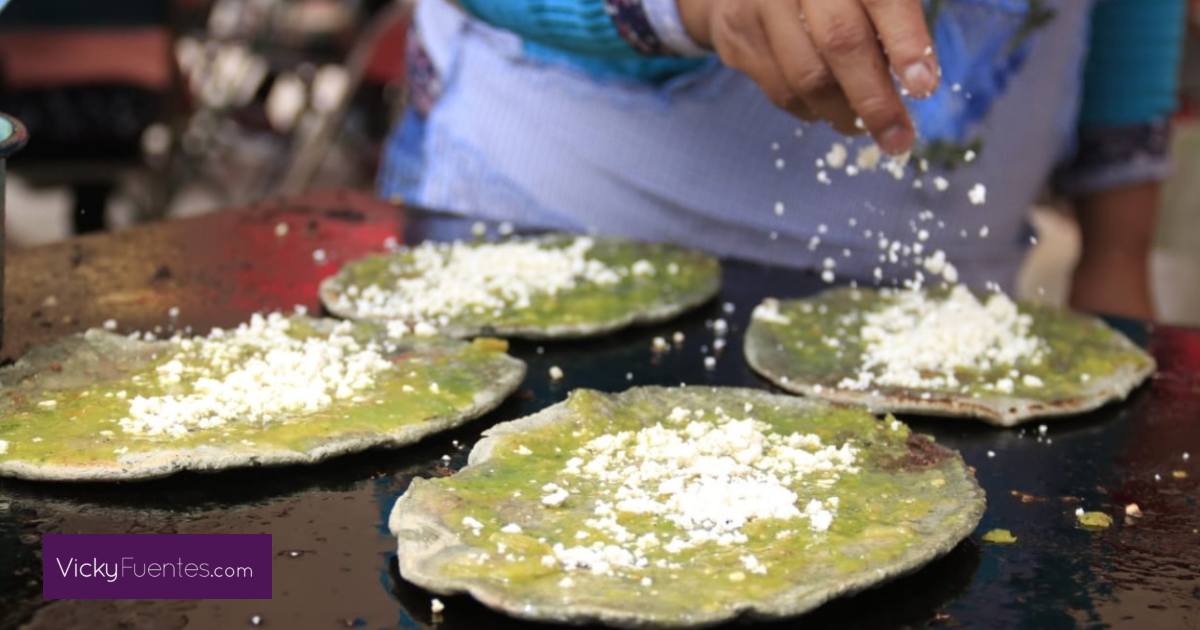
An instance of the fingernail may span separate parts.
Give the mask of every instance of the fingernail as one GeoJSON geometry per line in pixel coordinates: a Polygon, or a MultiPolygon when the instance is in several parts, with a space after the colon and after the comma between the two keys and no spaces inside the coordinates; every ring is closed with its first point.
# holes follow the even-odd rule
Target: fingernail
{"type": "Polygon", "coordinates": [[[887,129],[878,136],[877,142],[882,150],[891,155],[898,155],[910,151],[915,140],[915,135],[913,131],[906,126],[901,124],[896,124],[887,129]]]}
{"type": "Polygon", "coordinates": [[[930,58],[925,58],[906,67],[902,74],[902,83],[912,95],[918,98],[923,98],[930,95],[934,91],[937,81],[937,74],[933,68],[934,62],[930,58]]]}

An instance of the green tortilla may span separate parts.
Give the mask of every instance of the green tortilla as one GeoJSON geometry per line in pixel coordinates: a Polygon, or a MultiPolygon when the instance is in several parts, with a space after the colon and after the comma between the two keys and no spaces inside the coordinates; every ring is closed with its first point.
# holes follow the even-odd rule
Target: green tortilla
{"type": "Polygon", "coordinates": [[[890,298],[877,290],[844,288],[828,291],[807,299],[764,302],[782,318],[754,316],[745,335],[745,355],[751,367],[784,390],[846,404],[862,405],[873,412],[906,412],[940,416],[976,418],[996,425],[1011,426],[1036,418],[1063,416],[1093,410],[1112,400],[1122,400],[1155,370],[1155,359],[1100,319],[1048,306],[1025,303],[1017,304],[1020,312],[1032,315],[1031,333],[1044,340],[1048,348],[1041,365],[998,366],[988,371],[958,369],[955,376],[969,388],[917,389],[879,385],[865,391],[838,388],[844,378],[854,378],[860,368],[863,347],[858,324],[842,324],[843,319],[883,307],[890,298]],[[982,386],[1004,376],[1013,367],[1042,381],[1040,388],[1017,381],[1011,393],[1003,394],[982,386]],[[836,350],[823,340],[831,338],[838,340],[836,350]]]}
{"type": "MultiPolygon", "coordinates": [[[[441,339],[404,339],[385,357],[395,365],[353,399],[340,399],[319,410],[261,424],[233,422],[213,428],[194,430],[180,437],[127,434],[119,424],[133,397],[188,393],[194,385],[188,378],[168,390],[155,379],[156,368],[177,355],[178,341],[144,341],[93,329],[32,350],[13,365],[0,370],[0,468],[0,475],[37,480],[71,481],[145,479],[166,476],[182,470],[209,471],[237,467],[310,463],[379,446],[402,446],[462,424],[491,410],[517,388],[525,372],[524,363],[505,354],[506,342],[483,338],[470,343],[441,339]]],[[[336,322],[294,316],[288,334],[299,338],[327,334],[336,322]]],[[[356,324],[352,334],[359,339],[379,338],[380,330],[371,324],[356,324]]]]}
{"type": "MultiPolygon", "coordinates": [[[[718,293],[720,285],[720,265],[716,259],[698,252],[667,244],[653,244],[614,238],[596,237],[587,258],[598,261],[621,273],[621,280],[613,285],[601,285],[583,280],[574,288],[553,294],[535,295],[527,307],[517,308],[510,304],[499,311],[464,312],[438,324],[439,334],[455,337],[484,335],[538,339],[571,338],[599,335],[632,325],[665,321],[706,302],[718,293]],[[651,275],[640,275],[629,271],[638,261],[646,261],[655,270],[651,275]]],[[[348,319],[386,321],[387,317],[366,313],[349,294],[375,285],[386,291],[394,291],[398,279],[412,277],[412,250],[403,247],[396,252],[371,256],[346,264],[338,273],[322,283],[319,294],[329,312],[348,319]]],[[[562,233],[533,238],[515,238],[503,242],[536,243],[547,249],[568,247],[579,237],[562,233]]],[[[474,247],[486,244],[481,242],[468,245],[474,247]]]]}
{"type": "MultiPolygon", "coordinates": [[[[882,422],[865,412],[749,389],[692,387],[672,388],[646,387],[615,394],[576,389],[566,401],[529,417],[493,427],[471,453],[468,466],[451,478],[415,481],[394,506],[389,525],[398,538],[399,570],[403,578],[439,594],[468,593],[486,605],[522,619],[577,624],[595,622],[624,627],[698,627],[732,620],[785,618],[801,614],[837,597],[853,593],[913,571],[950,550],[975,528],[985,507],[984,493],[959,455],[889,418],[882,422]],[[806,528],[802,519],[760,519],[742,526],[747,540],[729,545],[706,542],[668,557],[679,566],[624,568],[610,576],[541,562],[555,544],[579,544],[574,533],[587,527],[598,500],[611,502],[614,487],[601,482],[573,481],[571,497],[551,508],[541,502],[543,484],[561,480],[564,466],[590,440],[601,435],[654,427],[678,407],[715,411],[718,407],[740,413],[744,410],[779,435],[816,434],[828,445],[848,441],[859,449],[859,471],[842,475],[832,490],[821,486],[820,474],[788,482],[798,505],[834,491],[840,499],[837,517],[825,533],[806,528]],[[762,574],[746,571],[742,555],[754,554],[766,569],[762,574]]],[[[619,512],[619,522],[637,537],[651,531],[665,539],[681,530],[658,515],[619,512]]],[[[605,533],[593,531],[589,540],[612,542],[605,533]]]]}

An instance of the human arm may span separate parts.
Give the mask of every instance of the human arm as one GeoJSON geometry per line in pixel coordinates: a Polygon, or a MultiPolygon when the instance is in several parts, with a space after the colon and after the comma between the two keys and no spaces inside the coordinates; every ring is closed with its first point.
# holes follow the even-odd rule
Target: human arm
{"type": "Polygon", "coordinates": [[[846,134],[858,133],[857,117],[887,153],[901,153],[912,148],[916,133],[891,76],[893,72],[912,95],[923,96],[936,90],[939,73],[920,0],[628,0],[458,0],[458,4],[481,20],[520,35],[523,39],[569,52],[612,59],[619,59],[671,54],[697,55],[713,49],[726,64],[749,75],[776,105],[806,120],[824,119],[846,134]]]}
{"type": "Polygon", "coordinates": [[[895,154],[911,150],[916,132],[892,76],[898,77],[902,86],[915,97],[927,96],[936,89],[940,73],[920,0],[677,0],[681,17],[690,36],[701,45],[714,49],[726,64],[749,75],[776,105],[805,120],[824,119],[845,134],[857,133],[856,118],[860,119],[883,150],[895,154]]]}
{"type": "Polygon", "coordinates": [[[1074,198],[1084,247],[1073,277],[1071,304],[1075,308],[1150,319],[1154,316],[1149,263],[1161,182],[1169,174],[1169,117],[1176,105],[1184,0],[1106,0],[1098,5],[1092,20],[1091,48],[1085,70],[1079,153],[1064,179],[1068,193],[1074,198]]]}
{"type": "Polygon", "coordinates": [[[1070,306],[1080,310],[1153,320],[1155,313],[1150,282],[1149,265],[1160,187],[1157,181],[1146,181],[1084,195],[1077,199],[1076,206],[1082,241],[1082,252],[1073,274],[1070,297],[1070,306]]]}

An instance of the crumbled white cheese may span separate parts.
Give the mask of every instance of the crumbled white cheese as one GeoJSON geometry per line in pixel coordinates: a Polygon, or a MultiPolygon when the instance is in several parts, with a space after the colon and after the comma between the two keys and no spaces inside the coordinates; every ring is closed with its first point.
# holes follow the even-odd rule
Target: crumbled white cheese
{"type": "Polygon", "coordinates": [[[706,370],[714,370],[716,366],[716,361],[715,357],[711,356],[707,356],[703,358],[703,363],[706,370]]]}
{"type": "MultiPolygon", "coordinates": [[[[194,430],[207,429],[232,423],[263,424],[283,419],[290,415],[316,412],[340,400],[348,399],[375,385],[375,377],[393,366],[373,342],[362,344],[351,335],[352,323],[340,323],[327,335],[313,335],[303,339],[289,334],[291,321],[277,313],[265,317],[257,314],[247,323],[227,332],[216,328],[208,337],[180,340],[176,355],[156,368],[155,379],[168,393],[156,396],[134,396],[129,402],[128,415],[118,422],[126,433],[180,437],[194,430]]],[[[125,391],[119,391],[115,397],[125,399],[125,391]]]]}
{"type": "Polygon", "coordinates": [[[9,448],[9,441],[0,439],[0,455],[3,455],[7,453],[9,448]]]}
{"type": "Polygon", "coordinates": [[[762,575],[767,573],[767,568],[759,561],[757,557],[751,554],[747,554],[740,557],[740,560],[746,570],[752,573],[762,575]]]}
{"type": "Polygon", "coordinates": [[[524,456],[531,455],[533,451],[524,445],[519,445],[514,451],[516,454],[524,456]]]}
{"type": "Polygon", "coordinates": [[[1041,388],[1044,384],[1043,379],[1031,374],[1027,374],[1022,377],[1022,382],[1026,387],[1035,388],[1041,388]]]}
{"type": "Polygon", "coordinates": [[[327,254],[325,250],[321,249],[317,249],[312,252],[312,257],[315,262],[319,264],[326,262],[327,258],[327,254]]]}
{"type": "Polygon", "coordinates": [[[670,347],[665,338],[660,336],[655,336],[652,341],[652,352],[660,353],[669,351],[670,347]]]}
{"type": "Polygon", "coordinates": [[[548,373],[550,378],[554,381],[558,381],[564,378],[564,372],[559,366],[555,365],[549,368],[548,373]]]}
{"type": "Polygon", "coordinates": [[[825,161],[830,168],[837,169],[842,169],[846,164],[848,156],[848,151],[845,145],[840,142],[834,142],[825,156],[825,161]]]}
{"type": "MultiPolygon", "coordinates": [[[[404,273],[386,286],[372,285],[362,288],[352,287],[335,298],[335,305],[363,316],[434,324],[467,313],[528,308],[537,296],[554,295],[585,285],[608,286],[617,284],[623,272],[589,256],[595,240],[578,236],[563,247],[530,240],[511,240],[498,243],[425,243],[407,250],[410,262],[404,273]]],[[[637,261],[629,271],[636,275],[654,274],[654,266],[647,261],[637,261]]]]}
{"type": "Polygon", "coordinates": [[[943,191],[947,190],[949,186],[949,182],[946,178],[941,176],[936,176],[933,180],[934,187],[939,191],[943,191]]]}
{"type": "Polygon", "coordinates": [[[655,273],[655,268],[653,264],[644,259],[638,259],[631,267],[631,272],[636,276],[653,276],[655,273]]]}
{"type": "Polygon", "coordinates": [[[983,205],[986,201],[987,189],[982,183],[976,183],[968,192],[968,197],[970,202],[975,205],[983,205]]]}
{"type": "MultiPolygon", "coordinates": [[[[560,543],[553,547],[553,561],[567,570],[582,570],[605,575],[646,566],[651,562],[669,562],[672,555],[705,544],[728,545],[745,543],[748,539],[742,528],[752,521],[779,519],[806,520],[812,532],[826,532],[834,522],[839,502],[836,496],[802,503],[791,485],[812,480],[819,489],[833,486],[843,475],[857,473],[857,449],[849,444],[825,445],[817,434],[781,434],[770,431],[770,426],[752,418],[736,419],[719,407],[709,412],[676,407],[660,422],[639,430],[600,435],[587,442],[562,470],[563,479],[578,476],[603,488],[594,505],[595,518],[587,519],[585,533],[596,530],[607,539],[568,548],[560,543]],[[677,528],[678,534],[662,538],[653,532],[637,535],[620,523],[622,514],[653,515],[677,528]],[[657,560],[647,555],[666,553],[657,560]]],[[[741,559],[746,570],[756,575],[768,569],[751,555],[741,559]]],[[[553,495],[565,492],[558,483],[547,483],[542,490],[553,495]]],[[[592,539],[576,534],[578,540],[592,539]]]]}
{"type": "Polygon", "coordinates": [[[105,330],[112,331],[116,330],[118,325],[116,320],[112,319],[109,319],[103,322],[103,327],[105,330]]]}
{"type": "Polygon", "coordinates": [[[504,533],[511,534],[519,534],[523,532],[521,526],[515,523],[509,523],[502,527],[500,531],[504,533]]]}
{"type": "Polygon", "coordinates": [[[542,497],[541,502],[545,505],[553,507],[558,506],[565,502],[567,498],[571,495],[567,490],[553,483],[550,483],[543,486],[543,491],[549,493],[542,497]]]}
{"type": "MultiPolygon", "coordinates": [[[[860,334],[863,344],[861,368],[856,378],[845,378],[838,384],[839,388],[863,391],[879,385],[919,388],[945,388],[960,386],[956,373],[958,369],[988,370],[995,366],[1011,366],[1023,361],[1035,361],[1043,354],[1045,343],[1031,333],[1032,319],[1029,315],[1020,313],[1015,303],[1002,294],[993,294],[982,302],[968,289],[958,285],[944,298],[931,297],[922,291],[901,291],[892,295],[892,299],[880,309],[864,314],[860,334]]],[[[1002,390],[1012,384],[1004,385],[1003,380],[995,386],[1002,390]]]]}
{"type": "Polygon", "coordinates": [[[872,143],[859,149],[856,155],[855,164],[860,170],[873,171],[877,169],[882,158],[883,154],[878,145],[872,143]]]}
{"type": "Polygon", "coordinates": [[[436,598],[431,599],[431,612],[436,615],[441,613],[445,610],[445,606],[443,602],[436,598]]]}
{"type": "Polygon", "coordinates": [[[466,516],[460,521],[463,525],[473,530],[477,536],[483,528],[483,523],[470,516],[466,516]]]}
{"type": "Polygon", "coordinates": [[[782,216],[785,211],[785,207],[784,203],[780,201],[775,203],[774,208],[774,214],[777,216],[782,216]]]}
{"type": "Polygon", "coordinates": [[[281,238],[287,235],[289,230],[289,225],[285,222],[279,222],[274,228],[274,232],[275,236],[281,238]]]}
{"type": "Polygon", "coordinates": [[[752,318],[775,324],[787,325],[791,323],[791,319],[779,312],[780,303],[777,299],[771,298],[767,298],[755,308],[752,314],[752,318]]]}

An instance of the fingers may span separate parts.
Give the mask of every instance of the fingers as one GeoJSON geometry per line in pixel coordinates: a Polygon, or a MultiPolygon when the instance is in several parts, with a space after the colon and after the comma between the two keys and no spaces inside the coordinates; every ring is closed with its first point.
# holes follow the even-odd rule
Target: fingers
{"type": "Polygon", "coordinates": [[[772,52],[757,9],[754,2],[725,3],[723,10],[714,17],[712,26],[713,42],[715,49],[726,64],[743,72],[755,82],[775,105],[805,120],[813,120],[817,117],[804,99],[790,86],[772,52]]]}
{"type": "Polygon", "coordinates": [[[937,61],[933,53],[932,42],[920,0],[861,0],[881,41],[893,71],[910,94],[919,98],[927,97],[936,90],[940,74],[937,61]]]}
{"type": "Polygon", "coordinates": [[[815,47],[800,17],[799,7],[794,2],[772,2],[764,7],[760,19],[771,53],[790,92],[796,95],[816,116],[829,122],[842,133],[849,134],[859,133],[854,124],[855,114],[829,68],[815,47]]]}
{"type": "Polygon", "coordinates": [[[865,10],[856,2],[817,0],[800,0],[816,48],[829,67],[853,109],[862,119],[867,129],[886,153],[897,154],[910,150],[915,140],[915,133],[907,112],[892,81],[887,62],[877,40],[875,30],[865,10]]]}

